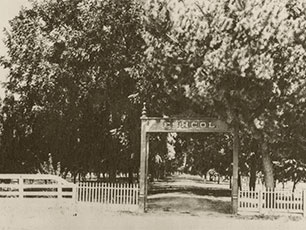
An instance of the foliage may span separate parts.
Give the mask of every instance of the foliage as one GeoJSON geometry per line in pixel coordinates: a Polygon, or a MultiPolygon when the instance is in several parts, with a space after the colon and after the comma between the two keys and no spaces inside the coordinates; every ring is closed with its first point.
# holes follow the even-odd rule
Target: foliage
{"type": "MultiPolygon", "coordinates": [[[[235,1],[204,1],[200,2],[188,1],[164,1],[152,1],[148,4],[146,41],[147,45],[145,66],[140,70],[146,81],[163,82],[162,93],[157,86],[156,95],[160,96],[166,94],[165,99],[179,91],[180,96],[172,96],[176,99],[186,97],[185,101],[192,101],[186,106],[198,106],[205,115],[219,117],[226,121],[231,127],[238,126],[241,137],[247,135],[256,140],[260,143],[257,151],[262,155],[263,167],[269,188],[273,186],[273,170],[271,161],[272,153],[276,153],[274,147],[286,137],[281,133],[293,124],[287,117],[292,115],[291,109],[305,103],[304,96],[306,51],[305,46],[305,5],[300,1],[245,1],[240,4],[235,1]]],[[[304,116],[305,110],[295,110],[297,116],[304,116]]],[[[180,108],[186,107],[184,102],[180,108]]]]}
{"type": "Polygon", "coordinates": [[[301,182],[306,180],[306,164],[300,161],[296,161],[295,159],[285,159],[280,162],[276,162],[275,164],[276,172],[276,178],[282,182],[292,181],[293,182],[293,186],[292,190],[294,191],[296,187],[297,183],[301,182]]]}
{"type": "Polygon", "coordinates": [[[175,156],[177,161],[177,165],[180,171],[193,174],[200,175],[205,175],[210,169],[214,169],[222,175],[231,175],[232,147],[232,143],[229,135],[220,134],[207,134],[209,135],[201,134],[185,135],[179,134],[176,139],[175,148],[175,156]]]}
{"type": "MultiPolygon", "coordinates": [[[[139,119],[141,102],[147,101],[150,116],[176,115],[190,109],[199,114],[218,118],[227,122],[231,129],[239,128],[242,157],[247,161],[246,165],[240,165],[242,172],[264,170],[268,186],[274,186],[272,160],[279,159],[295,159],[299,162],[305,162],[304,152],[306,144],[305,122],[306,20],[305,0],[242,1],[218,0],[195,1],[157,0],[147,1],[143,9],[133,0],[102,1],[90,0],[75,0],[33,1],[31,8],[22,10],[11,22],[11,30],[6,32],[5,43],[9,50],[7,58],[2,57],[0,63],[10,70],[6,87],[8,93],[3,102],[1,114],[2,124],[1,147],[1,157],[10,163],[1,165],[1,171],[32,171],[48,158],[49,153],[73,174],[91,172],[107,172],[114,176],[117,170],[124,172],[137,172],[139,159],[139,119]],[[256,165],[251,166],[252,156],[256,156],[256,165]],[[259,159],[264,164],[258,168],[259,159]]],[[[152,139],[152,156],[162,153],[170,168],[181,166],[185,158],[193,172],[201,173],[211,166],[228,174],[231,149],[228,135],[216,138],[185,137],[176,139],[176,158],[167,159],[166,137],[159,135],[152,139]],[[203,154],[203,147],[209,153],[208,157],[203,154]],[[154,143],[159,138],[163,146],[154,143]],[[193,142],[187,145],[186,140],[193,142]]]]}
{"type": "Polygon", "coordinates": [[[57,162],[56,167],[54,167],[53,162],[52,156],[50,153],[49,156],[48,160],[43,162],[44,163],[41,163],[39,172],[43,174],[48,174],[60,176],[61,174],[61,166],[60,162],[57,162]]]}
{"type": "MultiPolygon", "coordinates": [[[[32,7],[20,11],[18,16],[10,21],[11,30],[6,32],[6,38],[5,43],[8,49],[8,58],[1,58],[1,64],[10,70],[6,85],[8,101],[11,94],[15,95],[15,103],[18,107],[18,111],[11,111],[12,121],[7,121],[12,127],[14,133],[17,127],[25,127],[14,136],[10,136],[10,130],[6,130],[2,136],[2,140],[8,147],[11,143],[6,140],[10,138],[14,141],[23,140],[21,149],[15,150],[5,149],[2,154],[13,156],[15,151],[24,157],[31,156],[40,162],[47,158],[50,152],[55,160],[62,163],[63,168],[68,168],[72,173],[93,171],[97,172],[104,170],[114,174],[117,168],[127,171],[136,169],[132,167],[138,157],[130,158],[138,153],[137,138],[139,131],[137,126],[139,114],[139,108],[128,98],[135,93],[135,81],[128,71],[138,62],[143,44],[141,35],[142,27],[140,15],[142,10],[135,1],[124,1],[64,0],[58,1],[33,1],[32,7]],[[17,122],[21,119],[21,125],[17,122]]],[[[10,116],[7,111],[3,111],[4,116],[10,116]]]]}

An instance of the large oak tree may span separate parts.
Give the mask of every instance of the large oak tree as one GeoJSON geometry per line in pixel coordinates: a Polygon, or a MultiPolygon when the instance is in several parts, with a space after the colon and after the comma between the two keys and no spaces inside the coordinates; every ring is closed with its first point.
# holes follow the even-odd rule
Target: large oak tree
{"type": "MultiPolygon", "coordinates": [[[[159,90],[159,82],[164,82],[160,91],[179,92],[193,101],[188,105],[195,105],[208,115],[212,115],[224,119],[232,128],[238,127],[242,139],[244,135],[256,140],[261,158],[267,187],[274,187],[272,158],[277,154],[276,144],[286,138],[283,132],[287,127],[292,125],[293,120],[289,121],[288,116],[292,116],[291,108],[300,108],[305,102],[303,89],[305,85],[306,55],[305,43],[306,33],[306,22],[305,5],[303,1],[226,1],[222,0],[192,1],[160,1],[150,1],[147,6],[146,16],[147,30],[145,37],[147,45],[145,64],[140,71],[147,81],[154,82],[159,90]]],[[[305,110],[295,110],[298,116],[304,117],[305,110]]],[[[300,126],[305,127],[304,121],[300,126]]]]}

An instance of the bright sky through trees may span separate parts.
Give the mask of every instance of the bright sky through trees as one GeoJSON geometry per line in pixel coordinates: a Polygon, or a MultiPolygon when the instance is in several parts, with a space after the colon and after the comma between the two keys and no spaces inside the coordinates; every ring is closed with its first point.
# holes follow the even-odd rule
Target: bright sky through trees
{"type": "MultiPolygon", "coordinates": [[[[1,42],[0,43],[0,56],[2,56],[6,54],[6,49],[3,42],[4,36],[3,30],[4,28],[8,28],[9,24],[8,21],[18,14],[18,12],[22,6],[25,6],[29,4],[27,0],[1,0],[0,3],[0,31],[1,29],[0,38],[1,42]]],[[[0,81],[1,83],[6,80],[7,71],[5,71],[0,65],[0,81]]],[[[4,90],[2,86],[0,86],[0,97],[3,98],[4,94],[4,90]]]]}

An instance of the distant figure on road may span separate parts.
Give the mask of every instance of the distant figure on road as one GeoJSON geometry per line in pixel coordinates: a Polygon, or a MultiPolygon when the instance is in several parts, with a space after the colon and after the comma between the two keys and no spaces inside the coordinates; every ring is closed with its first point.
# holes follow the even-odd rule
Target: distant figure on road
{"type": "Polygon", "coordinates": [[[159,154],[156,154],[154,158],[154,165],[155,177],[157,180],[162,178],[163,176],[163,162],[164,164],[163,160],[159,154]]]}

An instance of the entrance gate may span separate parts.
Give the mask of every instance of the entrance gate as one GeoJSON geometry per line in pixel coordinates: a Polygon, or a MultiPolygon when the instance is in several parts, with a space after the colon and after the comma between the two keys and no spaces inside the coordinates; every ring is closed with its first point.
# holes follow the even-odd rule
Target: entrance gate
{"type": "Polygon", "coordinates": [[[140,187],[139,204],[141,211],[146,212],[147,210],[147,202],[148,180],[148,166],[149,144],[149,137],[150,133],[163,132],[171,132],[175,133],[179,132],[192,133],[223,132],[231,132],[233,135],[233,163],[232,186],[231,201],[232,199],[232,210],[235,215],[238,211],[238,158],[239,146],[238,129],[236,128],[232,130],[229,129],[226,123],[220,120],[212,118],[195,117],[195,116],[185,118],[175,117],[164,118],[158,117],[147,117],[147,114],[145,104],[144,105],[141,118],[141,144],[140,167],[140,181],[139,179],[140,187]]]}

